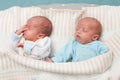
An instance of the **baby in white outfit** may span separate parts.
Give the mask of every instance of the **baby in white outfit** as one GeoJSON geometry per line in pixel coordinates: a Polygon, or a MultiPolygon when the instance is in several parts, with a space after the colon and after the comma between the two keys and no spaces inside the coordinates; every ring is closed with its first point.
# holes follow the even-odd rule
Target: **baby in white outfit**
{"type": "Polygon", "coordinates": [[[20,54],[26,56],[24,55],[28,55],[37,59],[44,59],[49,56],[49,55],[51,51],[51,41],[49,37],[51,35],[52,29],[52,25],[51,21],[47,18],[43,16],[35,16],[31,18],[30,18],[24,26],[14,32],[11,38],[12,40],[10,41],[13,48],[14,48],[15,50],[16,48],[19,53],[20,54]],[[20,47],[21,49],[22,47],[23,53],[21,52],[19,52],[20,47]]]}

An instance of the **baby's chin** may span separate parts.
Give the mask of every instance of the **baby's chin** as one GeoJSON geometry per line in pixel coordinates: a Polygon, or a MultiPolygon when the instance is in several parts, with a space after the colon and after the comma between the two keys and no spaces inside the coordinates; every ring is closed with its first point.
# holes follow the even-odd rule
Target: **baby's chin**
{"type": "Polygon", "coordinates": [[[86,42],[79,39],[75,39],[80,43],[83,44],[87,44],[91,42],[86,42]]]}
{"type": "Polygon", "coordinates": [[[77,38],[75,39],[80,43],[82,43],[82,41],[77,38]]]}
{"type": "Polygon", "coordinates": [[[35,39],[30,39],[26,37],[24,37],[25,39],[26,40],[35,42],[37,40],[35,39]]]}
{"type": "Polygon", "coordinates": [[[24,39],[26,40],[30,40],[31,41],[27,36],[23,35],[24,39]]]}

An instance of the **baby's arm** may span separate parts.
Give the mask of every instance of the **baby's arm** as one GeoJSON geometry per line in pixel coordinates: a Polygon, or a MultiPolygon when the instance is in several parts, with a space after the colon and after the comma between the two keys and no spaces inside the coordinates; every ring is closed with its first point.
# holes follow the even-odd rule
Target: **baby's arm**
{"type": "Polygon", "coordinates": [[[19,47],[23,48],[24,46],[24,44],[22,43],[18,43],[17,47],[19,47]]]}
{"type": "Polygon", "coordinates": [[[16,30],[15,34],[16,33],[18,35],[19,35],[25,31],[26,29],[27,31],[27,27],[25,26],[21,27],[20,29],[16,30]]]}
{"type": "Polygon", "coordinates": [[[41,40],[39,40],[38,44],[36,44],[32,50],[32,54],[36,56],[39,56],[39,58],[44,58],[49,56],[51,51],[51,41],[49,37],[46,37],[41,40]]]}
{"type": "Polygon", "coordinates": [[[50,59],[55,63],[67,62],[71,60],[73,56],[72,55],[73,51],[72,46],[73,48],[73,41],[70,42],[66,44],[66,45],[59,49],[60,50],[55,51],[54,56],[50,59]]]}
{"type": "Polygon", "coordinates": [[[103,54],[107,52],[109,50],[107,46],[102,42],[99,42],[98,49],[99,53],[98,51],[99,54],[103,54]]]}
{"type": "Polygon", "coordinates": [[[19,40],[21,39],[22,35],[23,34],[19,34],[19,30],[16,30],[18,31],[13,31],[15,32],[11,33],[9,41],[9,46],[13,48],[14,49],[18,47],[19,40]]]}
{"type": "Polygon", "coordinates": [[[49,58],[45,58],[45,61],[48,62],[53,62],[53,60],[49,58]]]}
{"type": "Polygon", "coordinates": [[[46,37],[43,39],[38,41],[37,43],[29,41],[25,41],[24,44],[24,49],[25,53],[31,54],[31,55],[39,57],[40,59],[43,58],[48,57],[51,51],[51,42],[50,38],[46,37]]]}
{"type": "Polygon", "coordinates": [[[23,42],[22,44],[20,43],[19,45],[19,40],[20,40],[22,36],[21,32],[22,34],[27,28],[24,26],[22,27],[11,34],[10,44],[14,46],[15,47],[23,47],[23,42]]]}

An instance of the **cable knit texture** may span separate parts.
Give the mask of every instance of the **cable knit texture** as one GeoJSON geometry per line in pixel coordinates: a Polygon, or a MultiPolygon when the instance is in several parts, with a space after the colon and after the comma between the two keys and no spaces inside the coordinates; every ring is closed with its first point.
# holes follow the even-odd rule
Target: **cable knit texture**
{"type": "MultiPolygon", "coordinates": [[[[83,74],[86,75],[86,79],[93,80],[97,77],[93,76],[95,77],[87,76],[93,74],[97,75],[104,72],[108,70],[112,63],[113,58],[113,54],[116,56],[120,56],[119,49],[120,42],[119,39],[120,35],[118,34],[120,29],[119,26],[120,16],[117,14],[120,14],[120,7],[110,6],[99,6],[97,7],[86,7],[81,10],[61,9],[42,9],[39,7],[23,7],[25,8],[19,7],[13,7],[3,11],[0,11],[0,34],[1,38],[0,47],[0,64],[1,73],[2,73],[0,77],[1,80],[9,80],[7,79],[14,80],[33,80],[37,78],[41,80],[61,80],[65,78],[68,80],[79,80],[83,74]],[[70,40],[73,39],[73,36],[75,28],[75,24],[78,18],[80,18],[88,16],[94,17],[101,21],[103,28],[102,38],[100,39],[111,49],[106,53],[104,54],[90,59],[85,61],[79,62],[58,63],[51,63],[43,61],[33,59],[18,55],[17,52],[14,51],[8,47],[7,47],[9,43],[7,43],[8,37],[11,32],[17,29],[23,25],[26,21],[29,18],[36,15],[40,15],[48,17],[52,22],[53,24],[53,31],[51,37],[50,35],[52,42],[52,53],[57,50],[70,40]],[[8,73],[12,71],[12,74],[8,73]],[[64,74],[59,74],[62,73],[64,74]],[[48,77],[43,77],[46,76],[48,77]]],[[[50,55],[53,56],[53,54],[50,55]]]]}

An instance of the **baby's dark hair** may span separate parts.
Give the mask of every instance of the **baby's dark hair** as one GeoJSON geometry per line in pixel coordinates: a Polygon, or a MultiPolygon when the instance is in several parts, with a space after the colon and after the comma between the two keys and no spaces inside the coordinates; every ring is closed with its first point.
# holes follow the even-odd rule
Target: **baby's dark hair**
{"type": "Polygon", "coordinates": [[[32,18],[38,18],[40,21],[41,26],[42,24],[42,29],[40,29],[40,33],[41,31],[44,35],[45,33],[45,36],[50,36],[52,32],[52,23],[47,17],[43,16],[35,16],[32,18]]]}

